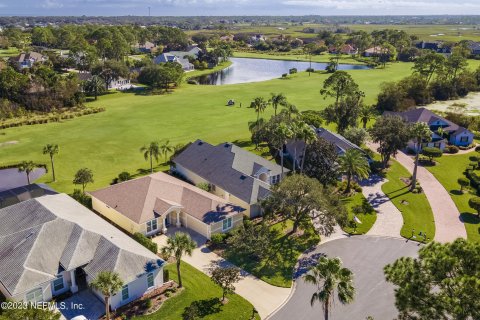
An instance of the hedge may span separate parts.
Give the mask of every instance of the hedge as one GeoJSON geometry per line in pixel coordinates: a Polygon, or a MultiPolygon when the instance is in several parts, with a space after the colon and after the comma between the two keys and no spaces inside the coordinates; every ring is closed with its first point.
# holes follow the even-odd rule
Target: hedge
{"type": "Polygon", "coordinates": [[[157,254],[158,250],[158,248],[157,244],[143,234],[138,232],[137,232],[133,234],[133,238],[138,242],[151,251],[156,254],[157,254]]]}

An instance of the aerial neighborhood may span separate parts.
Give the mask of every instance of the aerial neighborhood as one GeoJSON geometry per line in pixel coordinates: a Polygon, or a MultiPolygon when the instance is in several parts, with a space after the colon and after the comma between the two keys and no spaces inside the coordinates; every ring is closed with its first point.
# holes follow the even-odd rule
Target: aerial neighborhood
{"type": "MultiPolygon", "coordinates": [[[[88,10],[75,3],[45,8],[32,3],[39,13],[0,16],[0,320],[15,319],[70,320],[124,319],[209,320],[279,320],[480,319],[480,233],[480,25],[475,15],[427,15],[418,4],[419,16],[351,15],[333,8],[339,15],[318,16],[307,10],[312,4],[276,3],[270,14],[241,15],[252,10],[250,0],[226,7],[222,2],[174,4],[165,5],[165,17],[148,5],[148,15],[132,13],[138,6],[89,3],[88,10]],[[230,11],[233,16],[201,15],[214,9],[230,11]],[[297,8],[305,16],[285,14],[284,7],[297,8]]],[[[18,11],[18,5],[8,3],[0,7],[18,11]]]]}

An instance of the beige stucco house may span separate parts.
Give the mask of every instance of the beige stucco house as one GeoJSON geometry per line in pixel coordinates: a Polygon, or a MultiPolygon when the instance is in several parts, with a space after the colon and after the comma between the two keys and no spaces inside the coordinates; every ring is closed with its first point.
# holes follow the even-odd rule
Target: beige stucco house
{"type": "Polygon", "coordinates": [[[148,236],[166,232],[170,226],[183,227],[190,229],[209,239],[212,234],[226,232],[242,223],[244,209],[236,205],[232,204],[217,196],[167,174],[161,172],[140,178],[117,184],[91,193],[93,209],[129,233],[139,232],[148,236]]]}

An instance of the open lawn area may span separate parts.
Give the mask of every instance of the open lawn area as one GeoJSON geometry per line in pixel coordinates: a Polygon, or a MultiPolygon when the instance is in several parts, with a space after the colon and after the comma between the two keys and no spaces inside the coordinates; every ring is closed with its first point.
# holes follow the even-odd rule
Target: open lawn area
{"type": "MultiPolygon", "coordinates": [[[[71,193],[74,188],[72,181],[75,172],[82,167],[88,167],[93,171],[95,183],[87,185],[87,191],[107,186],[122,170],[133,174],[150,167],[139,151],[140,147],[154,140],[169,139],[172,145],[188,143],[199,138],[215,144],[227,141],[236,142],[249,141],[248,122],[255,120],[256,116],[253,109],[226,106],[227,99],[234,99],[246,106],[256,96],[269,97],[271,92],[283,92],[289,100],[301,110],[313,109],[322,110],[330,101],[322,98],[319,92],[323,82],[330,75],[323,73],[315,73],[310,76],[305,72],[301,72],[288,79],[276,79],[264,82],[219,86],[183,85],[172,93],[161,95],[140,95],[117,92],[102,96],[96,101],[87,103],[87,106],[105,107],[107,111],[57,123],[18,127],[2,130],[0,137],[0,165],[29,160],[49,164],[49,158],[41,153],[44,144],[54,143],[59,145],[60,153],[55,157],[57,182],[50,183],[51,175],[47,174],[39,181],[46,182],[59,191],[71,193]],[[1,144],[10,141],[18,141],[14,144],[1,144]]],[[[366,93],[366,103],[373,103],[379,91],[380,84],[385,81],[399,80],[410,73],[411,63],[394,63],[383,69],[349,71],[359,84],[360,89],[366,93]]],[[[271,107],[261,116],[268,117],[274,112],[271,107]]]]}
{"type": "MultiPolygon", "coordinates": [[[[209,320],[219,319],[226,320],[247,320],[251,319],[253,307],[248,301],[236,294],[227,296],[229,302],[224,305],[218,301],[222,296],[222,292],[220,288],[211,281],[209,277],[183,261],[181,265],[182,281],[185,289],[182,292],[166,301],[162,307],[156,312],[150,315],[132,318],[136,320],[183,320],[182,314],[186,308],[195,302],[198,304],[200,313],[202,319],[209,320]]],[[[176,281],[177,277],[176,268],[174,264],[170,264],[166,268],[169,272],[171,279],[176,281]]],[[[260,319],[257,313],[255,319],[260,319]]]]}
{"type": "Polygon", "coordinates": [[[391,164],[386,173],[386,177],[389,181],[382,186],[382,191],[387,195],[402,214],[404,222],[403,226],[401,230],[401,235],[406,238],[411,238],[413,228],[418,239],[412,239],[423,241],[423,237],[419,237],[419,232],[426,232],[428,239],[433,240],[435,233],[435,227],[433,214],[430,206],[425,194],[421,193],[416,194],[409,191],[409,186],[400,179],[405,178],[410,178],[411,174],[401,165],[396,161],[392,159],[391,164]]]}
{"type": "Polygon", "coordinates": [[[463,173],[471,161],[469,157],[479,155],[475,152],[469,154],[444,156],[436,159],[437,163],[437,166],[428,167],[428,170],[433,173],[440,183],[444,186],[451,196],[461,215],[466,228],[468,240],[475,241],[480,241],[480,219],[476,217],[476,212],[468,206],[468,200],[475,195],[475,190],[466,191],[462,194],[460,191],[460,187],[457,181],[459,177],[466,177],[463,173]]]}
{"type": "Polygon", "coordinates": [[[4,49],[0,49],[0,57],[8,57],[15,56],[19,54],[19,50],[17,48],[11,47],[12,48],[4,49]]]}
{"type": "Polygon", "coordinates": [[[354,215],[359,219],[361,223],[356,223],[356,228],[350,225],[342,229],[346,232],[350,234],[364,234],[368,232],[376,221],[377,217],[375,210],[371,206],[361,192],[359,192],[354,195],[350,197],[346,198],[342,200],[348,211],[348,218],[349,222],[354,221],[354,215]],[[361,213],[355,213],[354,210],[355,207],[362,207],[363,206],[364,208],[361,213]]]}
{"type": "Polygon", "coordinates": [[[300,255],[309,248],[315,245],[320,241],[320,237],[316,233],[306,232],[301,236],[289,234],[293,226],[292,221],[288,220],[284,222],[279,222],[271,226],[271,228],[278,231],[279,235],[274,242],[274,249],[275,255],[260,261],[253,260],[250,256],[241,255],[236,252],[226,250],[225,257],[230,261],[239,267],[251,273],[262,280],[272,285],[283,287],[290,287],[292,283],[292,279],[294,267],[297,262],[300,255]]]}

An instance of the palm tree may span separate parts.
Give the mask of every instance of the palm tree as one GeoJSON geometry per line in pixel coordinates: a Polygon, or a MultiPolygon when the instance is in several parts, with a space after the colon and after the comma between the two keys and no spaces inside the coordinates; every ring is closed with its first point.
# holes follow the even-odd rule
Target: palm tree
{"type": "Polygon", "coordinates": [[[365,106],[361,108],[359,113],[359,117],[363,125],[363,128],[366,129],[367,124],[369,120],[374,119],[374,108],[370,106],[365,106]]]}
{"type": "Polygon", "coordinates": [[[293,133],[291,129],[284,123],[280,123],[275,129],[275,134],[276,138],[274,144],[278,149],[280,153],[281,161],[281,179],[283,179],[284,175],[284,149],[283,151],[284,146],[287,142],[288,139],[292,138],[293,133]]]}
{"type": "Polygon", "coordinates": [[[422,142],[425,140],[431,139],[432,133],[427,123],[423,122],[418,122],[411,125],[410,129],[411,131],[411,135],[413,138],[415,146],[415,157],[414,168],[412,176],[412,181],[410,190],[414,190],[416,187],[416,181],[418,165],[420,151],[422,142]]]}
{"type": "Polygon", "coordinates": [[[143,146],[139,151],[143,153],[145,160],[146,160],[150,159],[151,173],[153,173],[153,157],[158,163],[158,160],[160,153],[159,143],[155,141],[151,142],[149,146],[143,146]]]}
{"type": "Polygon", "coordinates": [[[57,144],[48,144],[43,147],[43,153],[44,155],[47,154],[50,156],[51,164],[52,171],[53,181],[56,181],[54,166],[54,155],[58,154],[59,150],[59,148],[57,144]]]}
{"type": "Polygon", "coordinates": [[[164,155],[165,159],[165,164],[167,161],[167,156],[169,152],[173,152],[174,149],[173,146],[170,145],[170,141],[169,140],[165,140],[160,144],[159,148],[162,154],[164,155]]]}
{"type": "Polygon", "coordinates": [[[370,172],[370,168],[367,159],[361,151],[356,149],[349,149],[338,159],[339,171],[347,175],[347,185],[344,193],[350,192],[351,185],[351,181],[352,177],[356,177],[360,179],[364,178],[368,178],[370,172]]]}
{"type": "Polygon", "coordinates": [[[300,126],[302,133],[302,138],[305,144],[303,149],[301,167],[299,172],[303,173],[304,164],[305,160],[307,147],[312,143],[317,140],[317,135],[314,129],[304,122],[302,122],[301,127],[300,126]]]}
{"type": "Polygon", "coordinates": [[[30,186],[30,173],[34,171],[37,166],[33,161],[24,161],[19,165],[18,170],[20,172],[25,172],[27,177],[27,181],[30,186]]]}
{"type": "Polygon", "coordinates": [[[84,85],[84,88],[87,93],[91,95],[94,95],[95,100],[97,100],[98,95],[102,93],[106,90],[105,87],[105,83],[103,79],[99,76],[98,75],[94,75],[91,79],[86,81],[84,85]]]}
{"type": "Polygon", "coordinates": [[[304,278],[305,282],[313,284],[317,286],[317,290],[311,297],[311,306],[317,301],[323,304],[324,315],[324,319],[328,320],[329,316],[329,310],[334,298],[335,291],[337,291],[338,300],[343,304],[347,304],[353,301],[355,294],[355,289],[353,285],[353,274],[349,269],[342,267],[342,262],[338,257],[334,258],[320,257],[316,265],[315,265],[310,268],[310,272],[305,275],[304,278]]]}
{"type": "Polygon", "coordinates": [[[295,105],[294,105],[290,103],[286,102],[283,106],[284,106],[284,111],[287,115],[289,121],[290,120],[292,119],[292,115],[297,114],[299,114],[299,112],[295,105]]]}
{"type": "Polygon", "coordinates": [[[110,271],[102,271],[97,274],[95,279],[89,285],[94,289],[99,291],[103,294],[105,301],[106,315],[106,319],[109,320],[110,318],[110,300],[111,296],[121,290],[123,286],[123,282],[118,273],[110,271]]]}
{"type": "Polygon", "coordinates": [[[184,254],[191,256],[193,251],[197,246],[195,242],[191,238],[188,234],[181,232],[176,232],[174,236],[167,239],[167,246],[162,248],[161,252],[163,256],[174,257],[176,261],[176,265],[178,277],[179,287],[182,287],[181,273],[180,270],[181,259],[184,254]]]}
{"type": "Polygon", "coordinates": [[[297,122],[293,122],[290,126],[291,133],[291,137],[293,140],[294,149],[293,162],[293,168],[292,172],[295,174],[296,173],[297,155],[297,142],[298,140],[303,138],[303,130],[301,125],[297,122]]]}
{"type": "Polygon", "coordinates": [[[277,113],[277,109],[279,105],[284,105],[287,103],[285,95],[283,93],[279,93],[277,94],[271,93],[271,97],[268,102],[271,104],[274,109],[274,114],[276,117],[277,113]]]}
{"type": "Polygon", "coordinates": [[[257,114],[257,124],[259,121],[260,113],[264,112],[266,109],[268,104],[263,97],[256,97],[252,103],[254,110],[257,114]]]}

